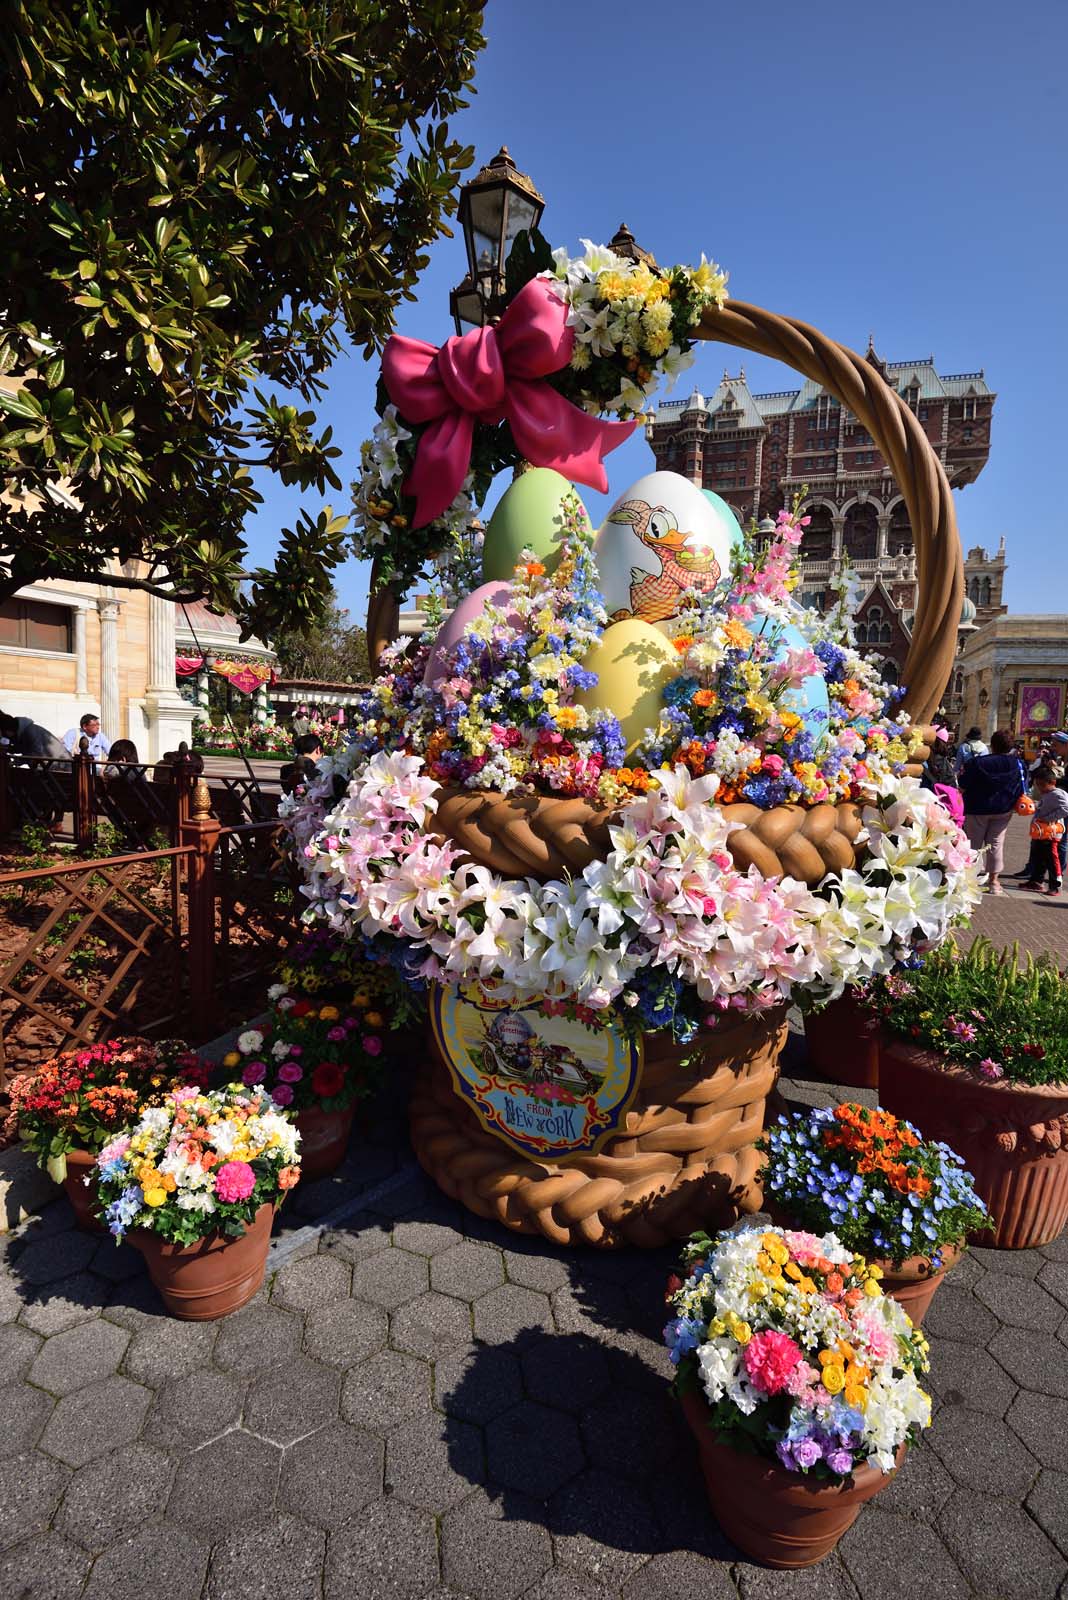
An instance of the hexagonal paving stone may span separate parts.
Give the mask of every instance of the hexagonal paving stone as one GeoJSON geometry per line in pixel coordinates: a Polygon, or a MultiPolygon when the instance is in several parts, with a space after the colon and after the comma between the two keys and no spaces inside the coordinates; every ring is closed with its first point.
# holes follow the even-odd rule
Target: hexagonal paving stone
{"type": "Polygon", "coordinates": [[[430,1281],[434,1290],[466,1300],[472,1300],[504,1283],[505,1277],[502,1257],[500,1251],[467,1240],[436,1256],[431,1260],[430,1281]]]}
{"type": "Polygon", "coordinates": [[[1026,1505],[1032,1515],[1063,1555],[1068,1556],[1068,1474],[1046,1470],[1041,1473],[1037,1483],[1028,1497],[1026,1505]]]}
{"type": "Polygon", "coordinates": [[[281,1505],[310,1523],[330,1529],[344,1529],[356,1520],[356,1514],[382,1494],[383,1446],[379,1438],[339,1421],[286,1451],[279,1496],[281,1505]]]}
{"type": "Polygon", "coordinates": [[[510,1497],[506,1518],[500,1508],[477,1493],[446,1514],[441,1527],[442,1567],[446,1583],[480,1600],[513,1600],[527,1593],[553,1563],[551,1538],[540,1522],[541,1508],[533,1502],[524,1516],[523,1496],[510,1497]]]}
{"type": "Polygon", "coordinates": [[[390,1320],[390,1340],[393,1346],[427,1360],[468,1345],[472,1337],[471,1311],[467,1304],[444,1295],[428,1292],[394,1312],[390,1320]]]}
{"type": "Polygon", "coordinates": [[[984,1493],[1002,1493],[1024,1497],[1037,1475],[1039,1464],[1014,1432],[1002,1420],[960,1407],[943,1407],[925,1437],[949,1473],[958,1483],[984,1493]]]}
{"type": "Polygon", "coordinates": [[[434,1416],[428,1420],[420,1418],[393,1432],[387,1441],[386,1472],[386,1489],[403,1502],[436,1513],[443,1512],[466,1497],[474,1486],[485,1479],[482,1432],[466,1423],[434,1416]]]}
{"type": "Polygon", "coordinates": [[[964,1574],[982,1595],[996,1595],[999,1600],[1054,1600],[1066,1573],[1063,1558],[1025,1511],[1010,1500],[988,1497],[982,1502],[982,1515],[977,1517],[975,1495],[969,1490],[959,1489],[939,1515],[937,1530],[964,1574]]]}
{"type": "Polygon", "coordinates": [[[1044,1467],[1068,1473],[1068,1401],[1020,1390],[1008,1411],[1006,1419],[1009,1426],[1044,1467]]]}
{"type": "Polygon", "coordinates": [[[41,1339],[26,1329],[12,1324],[0,1325],[0,1383],[10,1383],[26,1376],[41,1346],[41,1339]]]}
{"type": "Polygon", "coordinates": [[[1054,1332],[1064,1319],[1064,1306],[1037,1283],[998,1272],[988,1272],[974,1291],[979,1299],[1006,1325],[1029,1330],[1054,1332]]]}
{"type": "Polygon", "coordinates": [[[188,1322],[170,1319],[160,1325],[147,1328],[137,1334],[127,1351],[123,1365],[124,1374],[155,1389],[174,1379],[186,1376],[210,1361],[217,1332],[215,1323],[188,1322]]]}
{"type": "Polygon", "coordinates": [[[279,1448],[240,1429],[225,1434],[187,1456],[179,1467],[167,1506],[167,1519],[208,1535],[215,1535],[265,1517],[274,1501],[282,1456],[279,1448]]]}
{"type": "Polygon", "coordinates": [[[403,1600],[409,1596],[424,1596],[439,1580],[437,1539],[433,1519],[429,1514],[389,1500],[380,1500],[367,1507],[359,1516],[331,1535],[325,1573],[324,1600],[403,1600]]]}
{"type": "Polygon", "coordinates": [[[967,1600],[971,1589],[950,1553],[933,1530],[917,1522],[890,1514],[874,1505],[865,1508],[865,1530],[861,1532],[859,1521],[843,1537],[840,1548],[843,1561],[863,1595],[879,1595],[880,1600],[908,1600],[916,1594],[937,1594],[940,1600],[967,1600]]]}
{"type": "Polygon", "coordinates": [[[546,1295],[512,1284],[505,1284],[476,1301],[474,1308],[474,1328],[476,1337],[487,1343],[503,1343],[513,1340],[531,1341],[539,1332],[550,1331],[553,1325],[550,1303],[546,1295]]]}
{"type": "MultiPolygon", "coordinates": [[[[1046,1259],[1041,1249],[1001,1250],[989,1247],[972,1246],[964,1259],[970,1259],[988,1271],[1008,1274],[1016,1277],[1034,1280],[1046,1259]]],[[[954,1282],[958,1270],[954,1268],[954,1282]]]]}
{"type": "Polygon", "coordinates": [[[529,1395],[544,1404],[579,1414],[602,1397],[610,1387],[611,1377],[604,1351],[597,1343],[580,1335],[547,1335],[526,1348],[521,1357],[523,1373],[529,1395]]]}
{"type": "Polygon", "coordinates": [[[392,1239],[392,1228],[387,1220],[359,1213],[342,1227],[326,1230],[320,1238],[319,1253],[339,1257],[354,1263],[391,1245],[392,1239]]]}
{"type": "Polygon", "coordinates": [[[146,1436],[164,1448],[182,1451],[199,1446],[229,1429],[240,1417],[246,1386],[214,1368],[205,1368],[167,1384],[157,1392],[146,1426],[146,1436]]]}
{"type": "Polygon", "coordinates": [[[254,1304],[223,1320],[219,1328],[213,1353],[213,1364],[240,1377],[264,1371],[291,1360],[300,1349],[303,1332],[302,1318],[294,1314],[260,1304],[254,1304]]]}
{"type": "Polygon", "coordinates": [[[428,1283],[428,1264],[425,1258],[394,1247],[380,1252],[361,1261],[353,1268],[352,1293],[354,1298],[376,1304],[387,1310],[397,1309],[426,1291],[428,1283]]]}
{"type": "Polygon", "coordinates": [[[557,1256],[540,1253],[536,1248],[526,1253],[512,1249],[504,1252],[505,1269],[509,1281],[534,1290],[550,1293],[569,1283],[569,1270],[565,1262],[557,1256]]]}
{"type": "Polygon", "coordinates": [[[393,1240],[397,1247],[429,1257],[445,1251],[462,1242],[463,1236],[458,1227],[445,1222],[417,1219],[400,1220],[394,1227],[393,1240]]]}
{"type": "Polygon", "coordinates": [[[204,1600],[302,1600],[306,1596],[318,1596],[326,1548],[326,1537],[323,1532],[289,1516],[281,1516],[272,1522],[230,1532],[214,1547],[204,1600]]]}
{"type": "Polygon", "coordinates": [[[116,1325],[99,1318],[72,1328],[47,1340],[30,1369],[29,1378],[32,1383],[57,1395],[64,1395],[115,1372],[118,1368],[131,1337],[129,1333],[116,1325]]]}
{"type": "Polygon", "coordinates": [[[554,1538],[558,1564],[573,1569],[616,1590],[661,1548],[662,1535],[648,1500],[634,1484],[599,1470],[590,1470],[571,1480],[550,1500],[549,1525],[554,1538]]]}
{"type": "Polygon", "coordinates": [[[250,1431],[285,1446],[314,1432],[337,1417],[341,1379],[338,1370],[304,1359],[300,1359],[260,1377],[250,1388],[245,1402],[243,1425],[250,1431]]]}
{"type": "Polygon", "coordinates": [[[1046,1262],[1039,1273],[1037,1281],[1047,1292],[1055,1297],[1063,1307],[1068,1307],[1068,1262],[1046,1262]]]}
{"type": "Polygon", "coordinates": [[[10,1546],[47,1527],[71,1476],[66,1468],[38,1452],[26,1452],[0,1462],[0,1549],[10,1546]]]}
{"type": "Polygon", "coordinates": [[[523,1600],[615,1600],[615,1591],[610,1591],[599,1584],[579,1576],[579,1574],[564,1567],[553,1567],[548,1570],[538,1582],[527,1593],[523,1600]]]}
{"type": "Polygon", "coordinates": [[[128,1280],[117,1286],[102,1312],[105,1319],[127,1328],[136,1333],[146,1328],[160,1326],[167,1320],[168,1314],[157,1291],[146,1275],[138,1278],[128,1280]]]}
{"type": "Polygon", "coordinates": [[[17,1275],[26,1284],[41,1285],[63,1279],[80,1272],[87,1267],[99,1244],[99,1238],[72,1230],[52,1237],[39,1239],[27,1245],[17,1258],[17,1275]]]}
{"type": "Polygon", "coordinates": [[[582,1418],[582,1436],[590,1463],[644,1481],[665,1471],[686,1441],[685,1428],[677,1405],[664,1389],[652,1392],[631,1392],[616,1389],[585,1412],[582,1418]]]}
{"type": "Polygon", "coordinates": [[[577,1428],[572,1418],[531,1401],[524,1401],[487,1424],[485,1429],[488,1472],[491,1481],[541,1499],[546,1498],[583,1469],[586,1463],[577,1428]]]}
{"type": "Polygon", "coordinates": [[[0,1387],[0,1457],[17,1454],[35,1446],[55,1403],[52,1397],[24,1382],[0,1387]]]}
{"type": "Polygon", "coordinates": [[[1068,1362],[1065,1358],[1065,1345],[1051,1335],[1032,1332],[1023,1337],[1018,1330],[1003,1327],[990,1341],[988,1347],[990,1354],[1021,1387],[1060,1398],[1068,1398],[1068,1362]]]}
{"type": "Polygon", "coordinates": [[[145,1595],[166,1596],[166,1600],[199,1600],[209,1559],[210,1547],[206,1541],[185,1532],[177,1539],[173,1525],[162,1523],[152,1525],[131,1536],[112,1545],[95,1563],[82,1600],[141,1600],[145,1595]]]}
{"type": "Polygon", "coordinates": [[[384,1350],[348,1370],[345,1375],[341,1401],[341,1415],[350,1423],[377,1431],[387,1431],[430,1409],[430,1366],[425,1362],[392,1350],[384,1350]]]}
{"type": "Polygon", "coordinates": [[[515,1356],[502,1348],[481,1347],[467,1349],[434,1363],[434,1386],[436,1404],[449,1415],[481,1425],[523,1400],[523,1384],[519,1362],[515,1356]]]}
{"type": "Polygon", "coordinates": [[[173,1463],[158,1451],[139,1442],[89,1463],[76,1474],[66,1493],[56,1521],[57,1528],[85,1549],[98,1552],[137,1529],[166,1501],[175,1469],[173,1463]]]}
{"type": "Polygon", "coordinates": [[[1015,1384],[987,1352],[954,1341],[940,1339],[934,1342],[931,1353],[932,1370],[928,1382],[924,1384],[947,1405],[963,1405],[974,1411],[984,1411],[996,1416],[1003,1416],[1017,1391],[1015,1384]]]}
{"type": "Polygon", "coordinates": [[[66,1396],[60,1400],[49,1421],[42,1436],[40,1447],[74,1467],[80,1467],[94,1459],[131,1442],[140,1432],[152,1398],[151,1391],[122,1377],[111,1377],[66,1396]]]}
{"type": "Polygon", "coordinates": [[[736,1591],[728,1573],[723,1567],[692,1551],[676,1551],[655,1556],[627,1581],[621,1592],[621,1600],[677,1600],[681,1594],[700,1595],[705,1600],[735,1600],[736,1591]]]}
{"type": "Polygon", "coordinates": [[[19,1321],[26,1326],[46,1337],[63,1332],[79,1323],[100,1316],[101,1284],[98,1278],[89,1272],[81,1272],[37,1290],[24,1290],[25,1302],[19,1321]]]}
{"type": "Polygon", "coordinates": [[[947,1338],[971,1345],[985,1346],[1000,1325],[996,1316],[968,1291],[956,1288],[950,1280],[939,1288],[924,1319],[924,1332],[930,1338],[947,1338]]]}
{"type": "Polygon", "coordinates": [[[308,1354],[317,1360],[330,1363],[339,1367],[347,1367],[366,1358],[385,1346],[388,1334],[388,1317],[382,1309],[353,1300],[347,1300],[313,1310],[306,1318],[304,1346],[308,1354]]]}
{"type": "Polygon", "coordinates": [[[880,1509],[893,1513],[914,1516],[927,1523],[933,1523],[938,1513],[955,1491],[956,1485],[928,1442],[928,1435],[924,1433],[920,1445],[909,1450],[905,1468],[896,1474],[888,1487],[880,1492],[878,1501],[880,1509]]]}
{"type": "Polygon", "coordinates": [[[12,1548],[0,1557],[0,1592],[13,1600],[69,1600],[80,1593],[91,1562],[90,1555],[50,1532],[43,1538],[34,1538],[12,1548]]]}
{"type": "Polygon", "coordinates": [[[351,1269],[348,1263],[335,1256],[316,1255],[289,1262],[282,1267],[275,1278],[271,1294],[272,1303],[304,1311],[347,1298],[350,1291],[351,1269]]]}

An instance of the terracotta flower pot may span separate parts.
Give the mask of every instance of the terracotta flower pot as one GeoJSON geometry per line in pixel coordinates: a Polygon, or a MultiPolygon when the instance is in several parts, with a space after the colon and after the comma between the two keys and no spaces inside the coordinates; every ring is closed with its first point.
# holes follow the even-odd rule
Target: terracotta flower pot
{"type": "Polygon", "coordinates": [[[84,1150],[72,1149],[66,1153],[66,1175],[63,1181],[63,1187],[75,1213],[77,1227],[91,1233],[106,1233],[106,1227],[100,1219],[97,1189],[95,1178],[95,1156],[84,1150]]]}
{"type": "Polygon", "coordinates": [[[804,1022],[808,1061],[816,1073],[831,1082],[857,1088],[879,1089],[879,1021],[858,1000],[848,988],[839,999],[832,1001],[821,1011],[805,1015],[804,1022]]]}
{"type": "Polygon", "coordinates": [[[309,1107],[296,1114],[295,1124],[300,1136],[301,1177],[303,1182],[311,1182],[328,1175],[334,1171],[346,1155],[356,1109],[355,1100],[347,1109],[340,1111],[327,1111],[319,1107],[309,1107]]]}
{"type": "Polygon", "coordinates": [[[215,1232],[188,1246],[171,1243],[149,1229],[133,1229],[126,1237],[144,1256],[150,1277],[171,1315],[180,1320],[214,1320],[235,1312],[253,1298],[263,1282],[275,1206],[263,1204],[241,1238],[232,1239],[215,1232]]]}
{"type": "Polygon", "coordinates": [[[943,1266],[933,1273],[930,1269],[930,1259],[925,1256],[912,1256],[896,1266],[888,1260],[872,1259],[883,1271],[882,1289],[899,1303],[909,1316],[914,1326],[920,1326],[935,1294],[946,1274],[960,1259],[963,1250],[952,1246],[942,1248],[943,1266]]]}
{"type": "Polygon", "coordinates": [[[655,1248],[702,1227],[714,1231],[759,1208],[762,1195],[759,1171],[763,1159],[754,1146],[764,1129],[766,1099],[775,1084],[787,1029],[783,1007],[751,1016],[740,1016],[688,1046],[675,1044],[664,1032],[646,1035],[640,1082],[619,1129],[591,1154],[524,1157],[484,1128],[457,1089],[433,1041],[414,1085],[409,1105],[412,1146],[422,1166],[443,1191],[480,1215],[525,1233],[540,1233],[557,1244],[655,1248]]]}
{"type": "Polygon", "coordinates": [[[973,1237],[971,1242],[1013,1249],[1039,1246],[1057,1238],[1068,1220],[1068,1086],[1019,1084],[1006,1081],[988,1082],[970,1071],[895,1038],[883,1037],[880,1044],[881,1102],[889,1110],[912,1121],[926,1138],[944,1140],[959,1154],[974,1177],[976,1188],[995,1220],[995,1227],[973,1237]]]}
{"type": "Polygon", "coordinates": [[[719,1441],[709,1424],[710,1410],[703,1396],[691,1390],[681,1397],[684,1413],[697,1441],[709,1500],[717,1520],[728,1537],[751,1557],[771,1567],[793,1569],[814,1565],[829,1555],[858,1516],[865,1503],[890,1484],[903,1458],[904,1445],[898,1455],[896,1467],[888,1474],[868,1465],[858,1468],[849,1479],[834,1484],[789,1471],[768,1458],[738,1451],[719,1441]]]}

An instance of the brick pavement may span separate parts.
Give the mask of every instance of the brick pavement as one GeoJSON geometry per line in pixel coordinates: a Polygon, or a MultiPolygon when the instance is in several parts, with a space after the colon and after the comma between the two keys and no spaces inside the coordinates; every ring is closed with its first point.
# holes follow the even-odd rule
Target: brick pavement
{"type": "MultiPolygon", "coordinates": [[[[8,1600],[288,1600],[675,1600],[680,1592],[710,1600],[885,1600],[931,1594],[1029,1600],[1068,1598],[1068,1237],[1039,1252],[971,1251],[930,1311],[936,1420],[923,1444],[823,1566],[803,1574],[779,1574],[754,1566],[726,1541],[706,1508],[693,1447],[668,1392],[670,1368],[659,1340],[662,1286],[674,1252],[566,1253],[467,1216],[412,1170],[399,1105],[380,1108],[374,1138],[356,1144],[338,1177],[296,1193],[275,1242],[272,1277],[252,1306],[214,1326],[167,1320],[134,1252],[75,1232],[63,1199],[3,1246],[0,1285],[0,1594],[8,1600]]],[[[829,1099],[828,1088],[795,1077],[784,1084],[789,1099],[829,1099]]]]}

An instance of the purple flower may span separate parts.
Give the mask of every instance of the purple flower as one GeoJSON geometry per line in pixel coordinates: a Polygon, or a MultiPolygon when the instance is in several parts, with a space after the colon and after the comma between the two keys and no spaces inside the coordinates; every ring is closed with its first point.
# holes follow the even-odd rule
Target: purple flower
{"type": "Polygon", "coordinates": [[[803,1438],[794,1444],[793,1451],[798,1467],[802,1470],[806,1470],[815,1464],[821,1457],[820,1445],[813,1438],[803,1438]]]}
{"type": "Polygon", "coordinates": [[[296,1062],[286,1061],[278,1070],[277,1078],[283,1084],[294,1084],[300,1082],[304,1075],[302,1069],[296,1062]]]}
{"type": "Polygon", "coordinates": [[[264,1080],[266,1073],[265,1063],[261,1061],[255,1061],[249,1063],[244,1069],[241,1075],[243,1083],[247,1086],[256,1086],[264,1080]]]}
{"type": "Polygon", "coordinates": [[[382,1041],[377,1035],[364,1035],[361,1040],[362,1046],[365,1052],[373,1056],[380,1055],[382,1048],[382,1041]]]}
{"type": "Polygon", "coordinates": [[[826,1456],[826,1462],[831,1471],[843,1475],[848,1475],[853,1469],[853,1456],[851,1450],[840,1448],[829,1451],[826,1456]]]}
{"type": "Polygon", "coordinates": [[[331,1042],[342,1042],[347,1036],[345,1027],[340,1025],[335,1025],[328,1030],[327,1035],[327,1039],[331,1042]]]}
{"type": "Polygon", "coordinates": [[[282,1107],[288,1106],[292,1101],[294,1092],[292,1087],[285,1082],[276,1084],[272,1092],[272,1097],[276,1104],[282,1107]]]}

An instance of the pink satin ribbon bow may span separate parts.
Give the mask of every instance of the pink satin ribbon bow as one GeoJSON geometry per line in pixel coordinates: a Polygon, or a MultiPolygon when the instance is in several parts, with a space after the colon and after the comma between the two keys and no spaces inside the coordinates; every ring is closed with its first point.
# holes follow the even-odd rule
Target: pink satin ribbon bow
{"type": "Polygon", "coordinates": [[[541,379],[567,366],[574,347],[574,333],[566,324],[567,308],[544,280],[534,279],[520,291],[496,327],[485,327],[448,340],[441,348],[404,336],[391,336],[383,352],[382,373],[387,391],[405,422],[428,425],[420,438],[413,467],[404,484],[404,492],[416,500],[415,528],[424,526],[443,513],[459,493],[469,468],[475,424],[507,421],[517,448],[526,459],[604,492],[608,486],[602,458],[628,438],[638,424],[602,421],[575,406],[541,379]]]}

